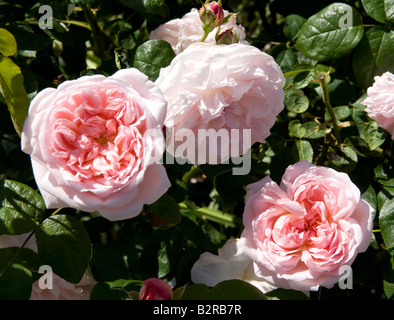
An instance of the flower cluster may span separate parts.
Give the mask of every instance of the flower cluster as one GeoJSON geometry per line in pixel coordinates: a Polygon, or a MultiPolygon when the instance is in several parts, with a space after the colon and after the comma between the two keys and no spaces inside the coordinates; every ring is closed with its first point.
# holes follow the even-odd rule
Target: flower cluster
{"type": "MultiPolygon", "coordinates": [[[[150,39],[166,40],[177,54],[169,65],[161,70],[155,83],[136,68],[123,69],[107,77],[100,75],[86,76],[64,82],[55,89],[47,88],[37,94],[31,103],[22,134],[22,150],[30,155],[36,183],[48,208],[69,207],[88,212],[97,211],[111,222],[139,216],[145,206],[154,203],[172,187],[161,159],[165,151],[194,165],[223,163],[230,158],[243,156],[255,143],[264,143],[284,106],[284,74],[273,58],[247,42],[244,28],[236,23],[237,15],[224,10],[220,2],[207,2],[199,10],[194,9],[179,19],[172,20],[160,26],[150,34],[150,39]]],[[[193,282],[213,286],[224,280],[239,279],[248,282],[265,293],[278,287],[303,291],[317,290],[319,286],[332,287],[343,274],[341,267],[351,265],[358,254],[368,248],[372,233],[372,207],[360,197],[360,191],[346,174],[327,167],[314,165],[304,160],[288,166],[279,185],[268,176],[261,180],[248,185],[243,216],[244,228],[240,238],[228,240],[216,255],[207,252],[201,255],[192,268],[191,275],[193,282]]],[[[394,79],[392,74],[384,73],[368,91],[368,97],[363,103],[368,106],[366,112],[394,137],[393,97],[394,79]]],[[[172,300],[173,289],[161,279],[149,279],[144,282],[139,294],[139,300],[172,300]]],[[[74,285],[63,283],[60,278],[55,281],[60,291],[55,298],[82,298],[83,284],[74,285]]],[[[43,297],[41,291],[34,288],[31,299],[43,297]]]]}

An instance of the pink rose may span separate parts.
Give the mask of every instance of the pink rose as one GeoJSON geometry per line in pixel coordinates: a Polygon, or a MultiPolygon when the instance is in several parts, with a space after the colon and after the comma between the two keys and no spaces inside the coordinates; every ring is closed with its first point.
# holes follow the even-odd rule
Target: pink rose
{"type": "MultiPolygon", "coordinates": [[[[198,9],[193,8],[190,12],[186,14],[180,19],[174,19],[161,25],[150,33],[149,40],[157,40],[159,39],[164,40],[170,43],[175,53],[178,54],[185,50],[189,46],[193,43],[198,42],[203,38],[204,34],[203,24],[200,18],[198,9]]],[[[229,28],[233,27],[234,33],[239,36],[239,42],[245,44],[249,43],[245,40],[246,36],[244,28],[240,25],[236,25],[236,18],[234,18],[221,26],[221,28],[229,28]]],[[[210,32],[205,42],[211,43],[215,43],[215,36],[218,28],[216,28],[210,32]]],[[[223,10],[224,14],[224,18],[230,14],[227,10],[223,10]]]]}
{"type": "Polygon", "coordinates": [[[381,76],[376,76],[373,86],[368,88],[367,93],[367,98],[361,103],[367,106],[366,111],[369,117],[377,122],[379,126],[388,131],[394,141],[394,76],[391,72],[386,72],[381,76]]]}
{"type": "Polygon", "coordinates": [[[282,288],[298,290],[317,290],[319,286],[330,287],[337,283],[343,272],[342,266],[350,266],[359,252],[363,252],[368,248],[372,234],[372,209],[364,200],[360,199],[360,191],[352,182],[347,174],[338,172],[330,168],[311,165],[306,161],[302,161],[288,167],[279,186],[268,177],[248,186],[245,209],[243,219],[245,228],[242,234],[248,248],[248,254],[254,262],[256,275],[282,288]]]}
{"type": "Polygon", "coordinates": [[[173,291],[170,285],[166,282],[160,279],[156,278],[152,278],[145,280],[143,285],[139,293],[139,300],[172,300],[173,296],[173,291]]]}
{"type": "MultiPolygon", "coordinates": [[[[96,282],[90,275],[87,270],[78,284],[73,284],[66,281],[52,272],[51,288],[47,287],[49,286],[48,279],[45,279],[45,288],[40,288],[40,279],[36,281],[32,284],[32,290],[30,300],[89,300],[91,292],[96,283],[96,282]]],[[[30,234],[26,233],[27,234],[15,235],[0,235],[0,248],[15,247],[20,247],[25,243],[24,248],[26,248],[37,252],[37,247],[34,235],[29,238],[30,234]],[[24,242],[28,239],[28,241],[24,242]]]]}
{"type": "Polygon", "coordinates": [[[62,83],[57,89],[48,88],[38,93],[31,103],[28,116],[25,122],[22,134],[22,150],[31,155],[32,166],[37,184],[48,208],[70,207],[90,212],[98,211],[109,220],[118,220],[130,218],[139,214],[144,204],[151,204],[167,191],[170,185],[165,169],[159,162],[165,148],[165,143],[162,128],[166,112],[166,103],[158,87],[137,69],[119,70],[109,78],[100,75],[88,76],[62,83]]]}
{"type": "Polygon", "coordinates": [[[283,102],[284,97],[282,86],[284,80],[283,73],[272,57],[255,47],[238,43],[229,45],[220,45],[205,43],[194,43],[183,52],[174,58],[169,66],[161,70],[159,77],[156,81],[168,103],[168,109],[165,124],[171,134],[169,141],[174,136],[174,147],[166,148],[169,153],[181,158],[187,158],[193,163],[208,163],[213,164],[225,161],[229,156],[238,157],[246,152],[254,142],[263,142],[269,136],[271,128],[274,124],[277,116],[284,107],[283,102]],[[210,133],[214,138],[215,134],[227,133],[219,144],[215,145],[205,142],[212,139],[199,139],[199,133],[210,133]],[[194,150],[191,157],[176,153],[181,149],[194,150]],[[182,148],[178,148],[181,143],[182,148]],[[208,160],[206,154],[210,156],[208,160]]]}

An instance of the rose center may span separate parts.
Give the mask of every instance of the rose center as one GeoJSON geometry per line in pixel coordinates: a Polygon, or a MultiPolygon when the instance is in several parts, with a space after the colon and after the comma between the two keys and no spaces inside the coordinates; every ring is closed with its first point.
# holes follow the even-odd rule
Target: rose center
{"type": "Polygon", "coordinates": [[[144,126],[143,115],[139,107],[120,91],[115,89],[83,93],[61,102],[58,110],[55,114],[53,121],[53,134],[52,143],[53,155],[66,161],[67,167],[72,174],[82,179],[107,179],[123,177],[127,176],[134,166],[138,166],[143,153],[143,146],[139,129],[144,126]]]}

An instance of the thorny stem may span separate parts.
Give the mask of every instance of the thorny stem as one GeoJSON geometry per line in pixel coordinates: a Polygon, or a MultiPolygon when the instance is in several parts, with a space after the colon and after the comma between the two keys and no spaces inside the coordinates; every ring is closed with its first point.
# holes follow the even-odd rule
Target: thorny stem
{"type": "Polygon", "coordinates": [[[323,100],[327,110],[329,112],[333,125],[334,133],[336,140],[337,140],[339,144],[341,140],[340,135],[340,131],[334,111],[330,103],[329,95],[328,90],[326,79],[326,75],[320,77],[320,85],[322,90],[323,96],[323,100]]]}

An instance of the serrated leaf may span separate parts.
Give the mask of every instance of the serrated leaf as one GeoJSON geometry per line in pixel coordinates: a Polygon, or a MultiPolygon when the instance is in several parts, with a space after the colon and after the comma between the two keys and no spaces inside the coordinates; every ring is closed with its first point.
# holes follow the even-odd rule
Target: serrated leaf
{"type": "Polygon", "coordinates": [[[374,150],[375,149],[384,143],[387,132],[381,128],[379,126],[375,121],[371,122],[364,128],[363,133],[365,141],[367,142],[370,149],[370,150],[374,150]]]}
{"type": "Polygon", "coordinates": [[[387,250],[392,256],[394,253],[394,198],[385,202],[380,211],[379,216],[379,223],[381,231],[382,236],[387,250]]]}
{"type": "Polygon", "coordinates": [[[292,148],[292,154],[295,161],[307,160],[308,162],[312,163],[313,159],[313,149],[311,144],[306,140],[300,140],[296,141],[292,148]]]}
{"type": "Polygon", "coordinates": [[[45,204],[40,194],[28,186],[22,183],[10,180],[0,180],[0,199],[1,203],[0,214],[0,234],[15,234],[13,235],[22,234],[31,231],[45,219],[45,204]]]}
{"type": "Polygon", "coordinates": [[[15,39],[13,35],[7,30],[3,28],[0,28],[0,54],[7,57],[10,56],[15,55],[17,52],[17,44],[15,39]]]}
{"type": "Polygon", "coordinates": [[[362,0],[362,3],[365,10],[368,14],[370,16],[377,21],[383,23],[394,23],[394,0],[362,0]]]}
{"type": "Polygon", "coordinates": [[[338,58],[343,56],[350,52],[358,43],[361,39],[364,31],[362,24],[362,18],[358,11],[348,5],[341,3],[333,3],[312,16],[305,22],[298,35],[295,47],[308,57],[322,61],[338,58]]]}
{"type": "Polygon", "coordinates": [[[357,165],[358,158],[356,153],[351,146],[342,145],[339,147],[329,147],[328,150],[327,157],[331,166],[338,171],[347,172],[347,173],[353,171],[357,165]]]}
{"type": "Polygon", "coordinates": [[[375,26],[366,33],[355,49],[354,52],[352,64],[353,70],[357,80],[361,87],[365,89],[373,84],[375,76],[379,76],[387,71],[394,72],[394,56],[392,53],[392,45],[394,42],[394,30],[387,29],[383,26],[375,26]]]}
{"type": "Polygon", "coordinates": [[[302,127],[305,131],[304,137],[310,139],[317,139],[321,138],[325,136],[325,127],[321,128],[321,124],[317,122],[313,121],[309,121],[309,122],[304,123],[303,122],[302,127]]]}
{"type": "Polygon", "coordinates": [[[16,131],[20,136],[22,131],[24,122],[27,115],[30,101],[29,100],[24,85],[24,81],[22,73],[19,67],[8,57],[0,56],[0,88],[2,93],[4,97],[14,125],[16,131]]]}
{"type": "Polygon", "coordinates": [[[53,269],[54,273],[71,283],[78,283],[81,279],[86,270],[89,261],[91,256],[91,245],[88,233],[82,223],[77,219],[71,216],[58,214],[47,218],[43,222],[36,230],[36,239],[39,255],[44,264],[50,265],[53,269]]]}
{"type": "MultiPolygon", "coordinates": [[[[333,110],[337,120],[343,120],[350,116],[351,112],[349,107],[347,106],[337,106],[339,107],[334,107],[333,110]]],[[[325,121],[327,121],[331,120],[331,117],[328,111],[327,110],[324,117],[325,121]]]]}
{"type": "Polygon", "coordinates": [[[149,77],[151,81],[155,81],[158,78],[161,68],[167,67],[175,56],[175,54],[171,46],[168,42],[161,40],[149,40],[144,43],[137,48],[134,58],[134,67],[144,73],[149,77]]]}
{"type": "Polygon", "coordinates": [[[304,94],[302,90],[294,89],[295,88],[291,88],[284,90],[284,103],[287,109],[292,112],[298,113],[302,113],[306,111],[308,109],[309,105],[309,101],[308,97],[304,94]]]}
{"type": "Polygon", "coordinates": [[[292,137],[298,138],[302,138],[305,136],[306,132],[305,128],[303,128],[303,127],[299,120],[291,120],[289,124],[289,136],[292,137]]]}

